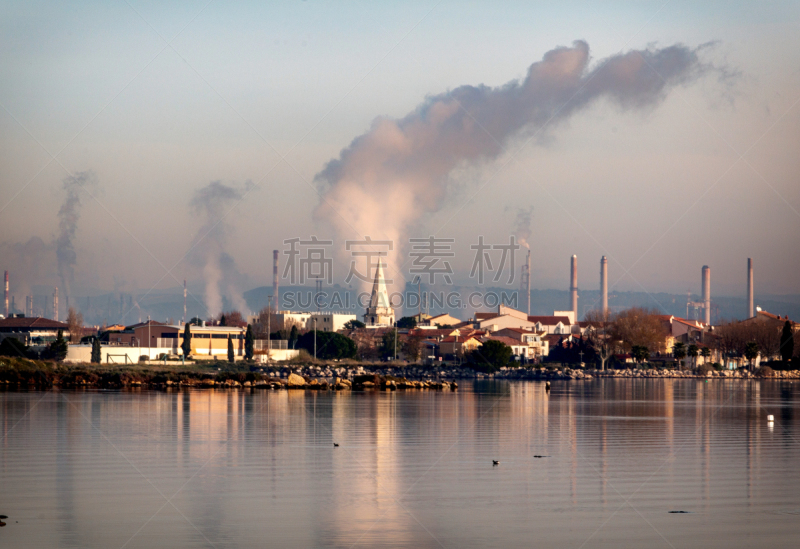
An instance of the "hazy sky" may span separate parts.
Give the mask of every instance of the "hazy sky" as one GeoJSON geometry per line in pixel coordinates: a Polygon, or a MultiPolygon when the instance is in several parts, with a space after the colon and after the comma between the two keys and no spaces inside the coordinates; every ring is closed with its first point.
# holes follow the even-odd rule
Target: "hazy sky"
{"type": "MultiPolygon", "coordinates": [[[[590,50],[589,71],[602,59],[632,50],[657,49],[680,44],[697,53],[701,65],[717,67],[664,92],[655,103],[629,110],[603,97],[553,124],[536,124],[508,137],[501,152],[487,159],[459,164],[449,174],[440,205],[413,221],[412,237],[434,235],[456,239],[454,265],[457,281],[467,282],[477,236],[499,243],[509,238],[518,208],[532,207],[533,288],[567,288],[569,256],[578,254],[581,288],[597,289],[599,256],[609,256],[609,281],[621,290],[699,292],[701,265],[712,266],[712,295],[744,295],[746,257],[754,258],[758,293],[800,293],[800,184],[800,2],[558,2],[352,2],[301,1],[280,3],[131,2],[4,2],[0,11],[0,269],[10,269],[18,301],[30,285],[59,283],[55,243],[64,232],[58,213],[70,193],[63,181],[70,175],[91,171],[74,217],[75,295],[85,295],[88,288],[126,290],[174,287],[185,278],[198,283],[204,276],[206,254],[222,250],[242,289],[271,283],[271,250],[293,237],[335,237],[340,248],[344,237],[317,214],[322,182],[314,177],[380,117],[402,120],[426,100],[465,85],[496,87],[525,78],[529,67],[552,49],[585,40],[590,50]],[[214,180],[235,188],[235,198],[220,208],[199,208],[192,198],[214,180]],[[214,215],[223,220],[221,230],[189,252],[204,227],[215,227],[214,215]]],[[[341,283],[347,268],[339,265],[333,280],[341,283]]]]}

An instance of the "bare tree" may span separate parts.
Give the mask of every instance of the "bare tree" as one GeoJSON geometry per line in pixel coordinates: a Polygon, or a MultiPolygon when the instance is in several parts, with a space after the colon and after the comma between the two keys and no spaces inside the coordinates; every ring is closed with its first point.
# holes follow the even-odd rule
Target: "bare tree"
{"type": "Polygon", "coordinates": [[[587,312],[584,318],[589,325],[587,330],[588,334],[587,344],[594,350],[600,361],[600,370],[605,370],[607,361],[613,354],[613,342],[612,335],[613,319],[611,313],[600,310],[592,310],[587,312]]]}
{"type": "Polygon", "coordinates": [[[666,351],[666,338],[668,333],[657,311],[645,308],[634,307],[614,314],[611,325],[611,335],[613,339],[619,341],[623,350],[629,352],[635,345],[647,347],[651,352],[666,351]]]}
{"type": "Polygon", "coordinates": [[[84,321],[82,314],[78,312],[71,306],[68,311],[67,320],[68,329],[70,334],[70,342],[75,343],[79,342],[82,336],[84,321]]]}

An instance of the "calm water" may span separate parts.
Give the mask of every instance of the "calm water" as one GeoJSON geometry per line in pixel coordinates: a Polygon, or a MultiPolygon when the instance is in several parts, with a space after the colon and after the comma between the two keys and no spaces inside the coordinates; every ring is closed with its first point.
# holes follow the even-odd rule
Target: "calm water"
{"type": "Polygon", "coordinates": [[[670,380],[599,380],[555,383],[549,396],[540,383],[464,383],[458,392],[322,393],[254,391],[0,393],[0,513],[9,516],[0,532],[0,547],[514,547],[800,547],[800,383],[670,380]]]}

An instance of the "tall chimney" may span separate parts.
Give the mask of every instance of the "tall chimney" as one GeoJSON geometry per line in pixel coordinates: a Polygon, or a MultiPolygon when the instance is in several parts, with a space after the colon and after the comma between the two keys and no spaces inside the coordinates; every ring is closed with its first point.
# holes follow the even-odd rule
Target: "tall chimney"
{"type": "Polygon", "coordinates": [[[578,297],[577,274],[577,256],[573,255],[571,258],[571,266],[570,289],[570,307],[573,312],[575,322],[578,322],[578,297]]]}
{"type": "Polygon", "coordinates": [[[531,257],[531,252],[529,248],[527,252],[526,262],[522,265],[521,270],[520,290],[521,298],[520,306],[522,311],[529,315],[530,315],[530,279],[531,257]]]}
{"type": "Polygon", "coordinates": [[[33,296],[26,296],[26,317],[33,317],[33,296]]]}
{"type": "Polygon", "coordinates": [[[279,250],[273,250],[273,289],[272,293],[273,297],[272,306],[272,312],[276,314],[279,310],[279,250]]]}
{"type": "Polygon", "coordinates": [[[59,288],[55,287],[53,297],[53,320],[57,321],[59,320],[58,309],[58,289],[59,288]]]}
{"type": "Polygon", "coordinates": [[[9,314],[9,273],[6,269],[4,276],[4,304],[5,302],[4,313],[5,317],[8,318],[9,314]]]}
{"type": "Polygon", "coordinates": [[[186,279],[184,279],[183,298],[184,296],[183,311],[183,322],[186,323],[187,321],[187,286],[186,279]]]}
{"type": "Polygon", "coordinates": [[[711,311],[710,284],[710,268],[706,265],[702,267],[702,297],[704,312],[704,322],[707,326],[710,324],[711,311]]]}
{"type": "Polygon", "coordinates": [[[608,281],[607,277],[608,273],[608,262],[606,256],[602,256],[600,264],[600,281],[601,303],[601,310],[604,317],[608,312],[608,281]]]}
{"type": "Polygon", "coordinates": [[[752,258],[748,258],[747,263],[747,318],[752,318],[754,315],[754,298],[753,271],[753,265],[752,258]]]}

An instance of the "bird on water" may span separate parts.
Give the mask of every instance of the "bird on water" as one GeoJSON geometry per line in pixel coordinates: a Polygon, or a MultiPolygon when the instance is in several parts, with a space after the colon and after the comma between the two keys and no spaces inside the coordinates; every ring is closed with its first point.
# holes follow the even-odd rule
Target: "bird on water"
{"type": "Polygon", "coordinates": [[[333,445],[335,447],[339,447],[339,444],[334,442],[333,445]]]}
{"type": "Polygon", "coordinates": [[[500,462],[497,460],[492,460],[493,465],[495,465],[495,466],[499,464],[500,462]]]}

